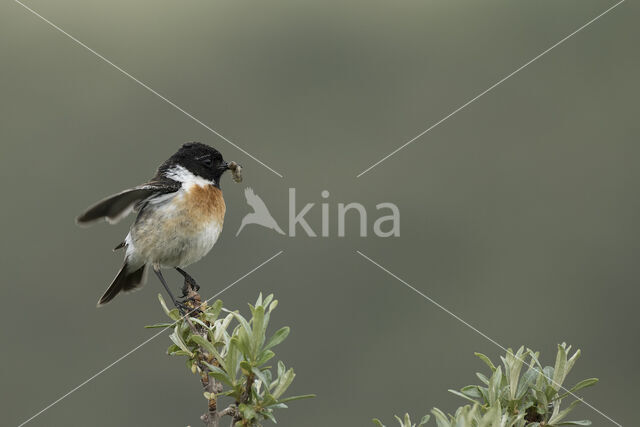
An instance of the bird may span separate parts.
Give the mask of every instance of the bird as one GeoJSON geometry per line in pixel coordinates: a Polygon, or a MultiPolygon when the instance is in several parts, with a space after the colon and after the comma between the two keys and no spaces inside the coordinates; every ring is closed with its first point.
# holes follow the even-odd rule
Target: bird
{"type": "Polygon", "coordinates": [[[237,237],[245,226],[245,225],[252,224],[257,224],[276,231],[280,234],[285,234],[270,213],[263,200],[257,195],[255,193],[252,188],[248,187],[245,190],[245,197],[248,204],[253,208],[254,212],[245,215],[241,222],[241,224],[236,234],[237,237]]]}
{"type": "Polygon", "coordinates": [[[200,288],[184,268],[200,260],[211,250],[221,234],[226,208],[220,185],[221,178],[225,171],[236,168],[237,162],[225,162],[219,150],[199,142],[183,143],[176,153],[158,167],[155,176],[145,183],[105,198],[89,208],[77,218],[77,224],[86,225],[104,219],[110,223],[116,223],[134,211],[137,215],[125,239],[114,250],[125,249],[124,264],[98,302],[97,307],[105,305],[120,293],[132,291],[141,288],[145,282],[147,268],[152,269],[176,306],[184,313],[184,301],[177,300],[173,295],[162,274],[161,269],[173,268],[185,278],[185,284],[182,290],[182,298],[186,297],[190,283],[196,291],[200,288]]]}

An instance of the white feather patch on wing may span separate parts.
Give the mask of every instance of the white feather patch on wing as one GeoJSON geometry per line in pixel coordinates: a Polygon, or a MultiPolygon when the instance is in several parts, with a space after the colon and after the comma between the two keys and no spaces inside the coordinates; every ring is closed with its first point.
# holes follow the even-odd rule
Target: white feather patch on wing
{"type": "Polygon", "coordinates": [[[115,224],[119,222],[121,220],[129,215],[134,209],[134,207],[137,202],[138,201],[132,201],[132,203],[120,212],[117,216],[113,217],[105,217],[106,221],[110,224],[115,224]]]}

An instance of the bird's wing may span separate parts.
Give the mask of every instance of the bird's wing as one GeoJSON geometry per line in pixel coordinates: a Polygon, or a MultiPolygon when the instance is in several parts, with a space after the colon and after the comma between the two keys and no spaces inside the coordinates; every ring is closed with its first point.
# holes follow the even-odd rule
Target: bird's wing
{"type": "Polygon", "coordinates": [[[257,195],[254,192],[249,186],[245,190],[245,196],[248,204],[253,208],[256,213],[260,211],[261,212],[266,212],[268,215],[268,209],[262,199],[257,195]]]}
{"type": "Polygon", "coordinates": [[[156,197],[175,192],[181,188],[181,183],[165,178],[157,178],[157,177],[147,183],[124,191],[108,197],[100,201],[91,207],[77,218],[78,224],[87,224],[100,219],[104,218],[110,223],[116,223],[134,210],[139,210],[148,202],[156,197]]]}

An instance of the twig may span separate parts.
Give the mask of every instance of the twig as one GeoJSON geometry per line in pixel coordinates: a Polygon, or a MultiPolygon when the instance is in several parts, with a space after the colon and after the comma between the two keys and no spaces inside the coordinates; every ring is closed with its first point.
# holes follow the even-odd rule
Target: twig
{"type": "MultiPolygon", "coordinates": [[[[219,366],[218,362],[213,355],[208,353],[201,347],[196,361],[200,374],[200,380],[204,391],[209,393],[209,397],[207,411],[200,417],[207,427],[219,427],[219,422],[221,418],[227,415],[235,417],[235,407],[228,407],[222,411],[218,411],[217,394],[223,391],[223,385],[215,380],[215,378],[209,375],[210,370],[204,362],[210,363],[215,366],[219,366]]],[[[186,296],[187,300],[186,306],[189,310],[189,314],[206,306],[206,300],[203,304],[201,297],[189,281],[185,279],[185,285],[188,291],[186,296]]],[[[206,330],[199,325],[194,325],[188,315],[184,317],[193,333],[202,336],[205,340],[208,339],[206,330]]]]}

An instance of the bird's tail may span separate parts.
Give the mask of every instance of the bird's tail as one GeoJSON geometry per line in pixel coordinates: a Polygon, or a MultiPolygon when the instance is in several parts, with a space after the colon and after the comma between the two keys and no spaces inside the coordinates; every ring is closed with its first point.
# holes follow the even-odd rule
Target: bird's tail
{"type": "Polygon", "coordinates": [[[100,299],[97,305],[99,307],[111,301],[118,293],[123,292],[131,291],[142,286],[144,278],[146,264],[136,269],[131,267],[125,259],[125,262],[121,269],[108,288],[100,299]]]}

